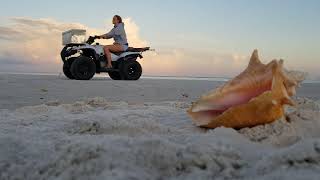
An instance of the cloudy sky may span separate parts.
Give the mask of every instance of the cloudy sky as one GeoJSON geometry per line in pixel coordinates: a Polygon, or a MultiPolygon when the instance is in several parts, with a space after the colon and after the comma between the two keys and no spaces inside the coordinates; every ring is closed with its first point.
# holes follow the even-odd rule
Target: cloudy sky
{"type": "Polygon", "coordinates": [[[143,0],[136,1],[124,0],[119,1],[99,0],[56,0],[52,1],[34,0],[13,0],[2,2],[0,14],[0,72],[42,72],[57,73],[61,72],[61,61],[58,55],[62,47],[61,42],[61,33],[72,28],[79,28],[86,29],[89,34],[105,33],[112,27],[111,19],[114,14],[118,14],[124,17],[129,40],[130,46],[150,46],[156,49],[156,52],[147,53],[142,61],[145,75],[182,76],[217,76],[230,77],[235,75],[244,69],[248,63],[248,59],[253,49],[259,49],[262,61],[267,62],[273,59],[284,58],[287,68],[309,72],[311,79],[320,79],[320,18],[320,1],[316,0],[263,0],[259,1],[247,0],[143,0]]]}

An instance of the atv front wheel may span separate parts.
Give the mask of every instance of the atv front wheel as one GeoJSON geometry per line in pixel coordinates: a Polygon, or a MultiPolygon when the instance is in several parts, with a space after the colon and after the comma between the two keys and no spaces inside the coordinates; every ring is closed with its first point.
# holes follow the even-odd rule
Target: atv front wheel
{"type": "Polygon", "coordinates": [[[74,76],[76,80],[88,80],[92,79],[96,72],[96,65],[92,59],[88,57],[82,56],[78,56],[74,61],[71,66],[71,72],[73,76],[74,76]]]}
{"type": "Polygon", "coordinates": [[[142,74],[142,68],[139,62],[131,60],[129,61],[124,61],[120,71],[124,77],[125,80],[136,80],[140,79],[140,78],[142,74]]]}
{"type": "Polygon", "coordinates": [[[72,75],[71,70],[71,66],[75,58],[69,58],[71,59],[67,59],[69,60],[63,64],[63,72],[66,77],[70,79],[74,79],[76,78],[72,75]]]}

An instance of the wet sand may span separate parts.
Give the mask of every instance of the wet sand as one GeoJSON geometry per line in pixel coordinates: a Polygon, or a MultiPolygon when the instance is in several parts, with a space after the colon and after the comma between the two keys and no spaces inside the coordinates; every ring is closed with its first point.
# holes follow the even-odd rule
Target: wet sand
{"type": "MultiPolygon", "coordinates": [[[[78,81],[66,79],[64,76],[44,75],[12,75],[0,74],[0,109],[15,109],[19,107],[34,105],[37,105],[52,101],[59,101],[63,103],[70,103],[88,98],[97,97],[102,97],[112,101],[121,101],[133,103],[148,102],[175,101],[179,101],[190,102],[195,100],[202,94],[216,87],[223,82],[200,80],[185,80],[163,79],[142,79],[138,81],[113,81],[106,74],[106,77],[97,77],[90,81],[78,81]]],[[[309,83],[303,85],[298,91],[298,96],[314,99],[320,99],[320,83],[310,84],[309,83]]]]}

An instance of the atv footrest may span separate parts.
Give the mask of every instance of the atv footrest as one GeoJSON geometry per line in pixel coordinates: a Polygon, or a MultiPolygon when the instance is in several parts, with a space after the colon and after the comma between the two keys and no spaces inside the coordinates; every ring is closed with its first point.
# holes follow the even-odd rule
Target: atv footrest
{"type": "Polygon", "coordinates": [[[106,67],[102,68],[101,67],[100,72],[119,72],[119,69],[109,68],[104,68],[106,67]]]}

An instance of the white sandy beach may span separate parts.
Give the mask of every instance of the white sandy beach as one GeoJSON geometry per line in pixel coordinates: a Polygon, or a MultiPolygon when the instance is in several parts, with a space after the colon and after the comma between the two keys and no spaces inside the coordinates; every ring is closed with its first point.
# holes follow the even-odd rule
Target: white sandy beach
{"type": "Polygon", "coordinates": [[[320,179],[320,84],[305,84],[298,90],[297,107],[287,109],[287,114],[285,118],[268,125],[238,130],[223,128],[212,130],[206,130],[195,127],[187,115],[186,110],[194,100],[204,93],[218,86],[223,82],[188,80],[142,79],[136,82],[118,81],[113,81],[107,78],[96,78],[91,81],[72,81],[60,76],[10,75],[0,74],[0,179],[23,179],[27,180],[48,179],[74,179],[78,180],[103,179],[261,179],[320,179]]]}

